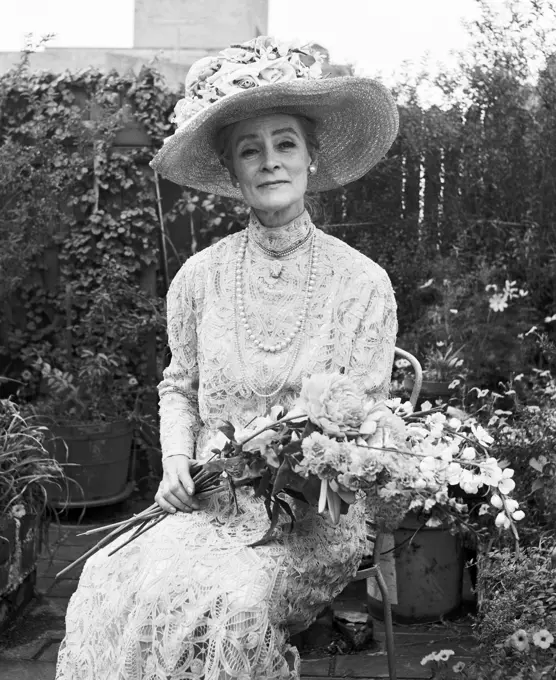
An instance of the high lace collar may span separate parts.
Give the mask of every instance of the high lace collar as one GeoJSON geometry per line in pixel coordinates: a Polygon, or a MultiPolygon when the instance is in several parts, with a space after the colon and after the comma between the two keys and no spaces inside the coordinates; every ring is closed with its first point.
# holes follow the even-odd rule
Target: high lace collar
{"type": "Polygon", "coordinates": [[[310,216],[306,210],[299,216],[283,226],[277,227],[267,227],[262,224],[252,209],[250,216],[248,230],[248,237],[263,247],[269,249],[278,253],[286,250],[297,244],[305,238],[313,226],[310,216]]]}

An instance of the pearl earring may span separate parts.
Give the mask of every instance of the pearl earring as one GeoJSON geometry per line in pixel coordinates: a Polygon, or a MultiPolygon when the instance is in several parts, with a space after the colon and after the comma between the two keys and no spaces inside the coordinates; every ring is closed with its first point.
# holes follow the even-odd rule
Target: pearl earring
{"type": "Polygon", "coordinates": [[[308,169],[310,174],[312,175],[316,173],[317,172],[317,168],[316,165],[312,164],[311,164],[308,169]]]}

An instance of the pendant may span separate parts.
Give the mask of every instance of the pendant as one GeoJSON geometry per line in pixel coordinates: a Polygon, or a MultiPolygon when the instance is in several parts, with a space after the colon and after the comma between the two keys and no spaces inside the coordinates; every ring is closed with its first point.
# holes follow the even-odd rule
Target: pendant
{"type": "Polygon", "coordinates": [[[270,275],[274,278],[278,278],[281,274],[283,267],[282,263],[278,261],[271,261],[269,266],[270,270],[270,275]]]}

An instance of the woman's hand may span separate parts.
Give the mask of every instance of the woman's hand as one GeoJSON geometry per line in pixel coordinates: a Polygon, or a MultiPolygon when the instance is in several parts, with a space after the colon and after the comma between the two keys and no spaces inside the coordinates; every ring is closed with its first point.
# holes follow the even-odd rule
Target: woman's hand
{"type": "Polygon", "coordinates": [[[189,513],[199,509],[199,502],[194,498],[195,488],[190,472],[191,459],[184,455],[175,455],[163,460],[163,477],[158,490],[155,496],[155,501],[161,508],[167,512],[174,513],[178,510],[189,513]]]}

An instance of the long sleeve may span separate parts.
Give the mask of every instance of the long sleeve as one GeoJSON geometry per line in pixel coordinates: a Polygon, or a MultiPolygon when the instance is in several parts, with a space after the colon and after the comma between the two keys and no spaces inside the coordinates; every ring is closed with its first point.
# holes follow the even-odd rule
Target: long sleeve
{"type": "Polygon", "coordinates": [[[398,325],[396,312],[397,307],[390,279],[384,270],[373,263],[371,282],[360,294],[365,306],[362,318],[354,340],[348,374],[364,388],[367,395],[385,399],[389,392],[398,325]]]}
{"type": "Polygon", "coordinates": [[[194,295],[195,268],[191,258],[178,272],[172,281],[167,294],[167,325],[168,341],[172,356],[169,366],[163,371],[163,380],[158,384],[160,423],[160,437],[163,460],[171,455],[184,454],[194,457],[195,441],[201,425],[198,400],[199,372],[197,362],[197,340],[194,295]]]}

